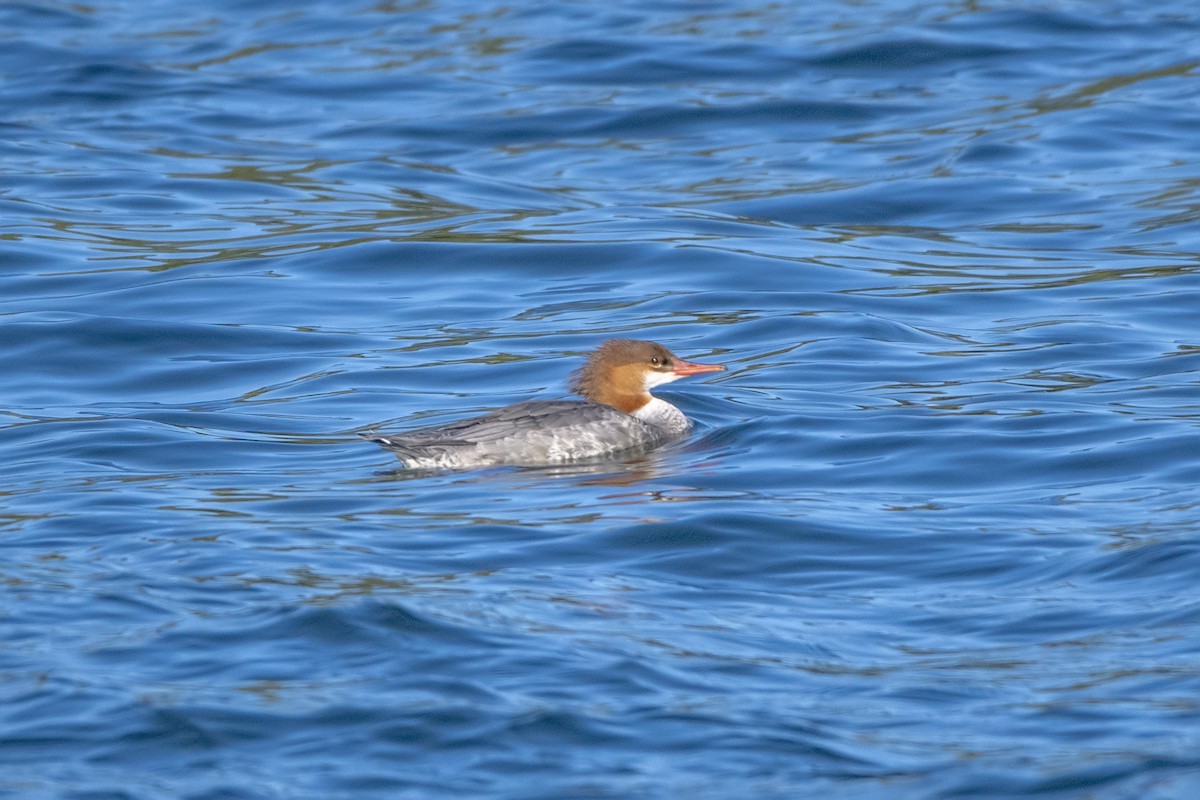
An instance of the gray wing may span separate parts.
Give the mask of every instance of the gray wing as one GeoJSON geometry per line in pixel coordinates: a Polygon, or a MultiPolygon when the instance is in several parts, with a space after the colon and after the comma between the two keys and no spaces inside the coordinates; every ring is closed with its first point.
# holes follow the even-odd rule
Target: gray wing
{"type": "Polygon", "coordinates": [[[416,429],[386,436],[368,435],[369,439],[395,451],[403,458],[424,459],[434,458],[455,459],[455,451],[472,451],[471,457],[491,462],[557,460],[544,451],[545,445],[534,444],[528,434],[551,430],[560,437],[577,440],[597,455],[647,443],[659,443],[662,433],[638,419],[608,406],[584,401],[526,401],[483,415],[433,427],[416,429]],[[604,432],[604,441],[597,441],[597,427],[604,432]]]}
{"type": "Polygon", "coordinates": [[[389,443],[411,446],[446,445],[472,446],[480,443],[493,442],[512,435],[516,432],[541,430],[548,427],[568,426],[581,413],[610,412],[614,415],[627,416],[611,408],[581,401],[528,401],[503,408],[480,416],[468,418],[443,425],[416,429],[384,437],[389,443]]]}

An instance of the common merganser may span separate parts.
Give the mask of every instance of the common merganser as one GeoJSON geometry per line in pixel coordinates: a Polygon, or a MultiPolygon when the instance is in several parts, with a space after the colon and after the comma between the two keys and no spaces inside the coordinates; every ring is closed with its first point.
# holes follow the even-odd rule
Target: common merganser
{"type": "Polygon", "coordinates": [[[654,342],[619,339],[604,342],[573,377],[570,388],[584,400],[534,401],[522,402],[479,416],[440,426],[417,429],[394,435],[362,434],[392,451],[411,468],[458,468],[497,465],[543,465],[597,459],[636,449],[648,449],[685,434],[692,424],[674,405],[651,395],[649,389],[687,376],[726,370],[722,365],[689,362],[675,356],[665,347],[654,342]]]}

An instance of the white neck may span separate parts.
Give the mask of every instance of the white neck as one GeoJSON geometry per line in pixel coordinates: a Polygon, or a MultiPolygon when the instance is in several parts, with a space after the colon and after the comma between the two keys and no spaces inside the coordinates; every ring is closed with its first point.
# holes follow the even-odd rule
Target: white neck
{"type": "Polygon", "coordinates": [[[650,401],[632,413],[634,416],[649,424],[673,434],[681,434],[690,429],[691,423],[681,411],[671,404],[659,398],[652,396],[650,401]]]}

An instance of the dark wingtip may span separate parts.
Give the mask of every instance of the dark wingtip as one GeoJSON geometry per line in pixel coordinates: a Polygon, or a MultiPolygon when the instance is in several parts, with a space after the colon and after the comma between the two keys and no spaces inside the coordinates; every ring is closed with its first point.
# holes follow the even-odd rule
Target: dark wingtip
{"type": "Polygon", "coordinates": [[[367,441],[375,443],[386,448],[393,449],[397,447],[390,438],[375,431],[364,431],[357,434],[367,441]]]}

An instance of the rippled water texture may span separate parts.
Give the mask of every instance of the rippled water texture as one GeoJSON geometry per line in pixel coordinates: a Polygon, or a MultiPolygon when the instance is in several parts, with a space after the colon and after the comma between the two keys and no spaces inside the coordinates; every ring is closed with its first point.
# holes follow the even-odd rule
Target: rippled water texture
{"type": "Polygon", "coordinates": [[[27,798],[696,798],[1180,798],[1200,796],[1200,197],[1200,13],[1193,2],[735,2],[98,2],[0,5],[0,796],[27,798]],[[582,354],[610,335],[659,339],[681,355],[730,367],[662,390],[699,424],[694,436],[649,455],[597,466],[414,474],[356,433],[431,424],[530,397],[558,397],[582,354]]]}

